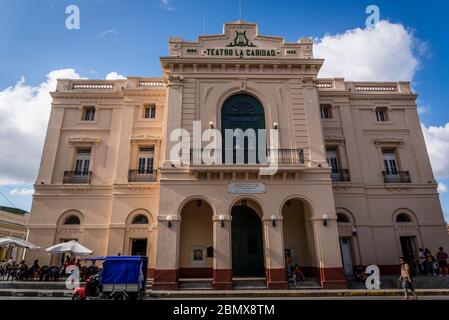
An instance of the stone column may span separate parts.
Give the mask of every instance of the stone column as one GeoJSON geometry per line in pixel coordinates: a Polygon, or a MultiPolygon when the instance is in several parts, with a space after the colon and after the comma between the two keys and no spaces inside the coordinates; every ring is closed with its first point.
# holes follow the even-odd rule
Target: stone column
{"type": "Polygon", "coordinates": [[[221,290],[230,290],[233,288],[232,277],[232,260],[231,237],[231,223],[232,217],[223,214],[224,221],[220,221],[220,216],[214,216],[213,219],[214,254],[213,265],[213,288],[221,290]]]}
{"type": "Polygon", "coordinates": [[[170,157],[170,153],[172,148],[177,142],[170,141],[170,135],[173,130],[181,128],[182,122],[182,112],[183,90],[183,81],[181,77],[177,76],[169,76],[167,87],[166,106],[164,109],[164,119],[166,119],[166,123],[164,135],[165,141],[161,147],[162,162],[162,166],[167,168],[171,168],[172,163],[170,157]]]}
{"type": "Polygon", "coordinates": [[[317,273],[319,276],[322,287],[326,289],[342,289],[347,288],[346,279],[342,263],[339,240],[338,230],[336,218],[334,213],[327,222],[327,226],[325,226],[322,218],[314,218],[312,222],[317,262],[317,273]]]}
{"type": "Polygon", "coordinates": [[[281,217],[276,216],[274,221],[270,218],[263,218],[264,227],[265,247],[266,275],[267,287],[270,289],[288,289],[288,283],[286,273],[284,254],[283,231],[283,221],[281,217]]]}
{"type": "MultiPolygon", "coordinates": [[[[53,175],[59,143],[61,135],[61,130],[63,122],[64,114],[64,109],[53,104],[44,145],[37,181],[37,186],[39,183],[46,184],[51,184],[53,179],[53,175]]],[[[57,181],[61,180],[62,183],[62,178],[57,181]]]]}
{"type": "Polygon", "coordinates": [[[171,217],[172,221],[168,221],[166,215],[158,216],[158,224],[157,233],[158,237],[157,242],[156,264],[155,266],[153,290],[174,290],[178,289],[178,283],[179,273],[178,269],[180,224],[180,217],[173,215],[171,217]]]}

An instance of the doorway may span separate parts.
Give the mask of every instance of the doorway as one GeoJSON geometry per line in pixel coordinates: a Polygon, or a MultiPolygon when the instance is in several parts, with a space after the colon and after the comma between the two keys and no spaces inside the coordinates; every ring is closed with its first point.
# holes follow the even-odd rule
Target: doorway
{"type": "Polygon", "coordinates": [[[415,244],[416,242],[416,237],[412,236],[409,236],[405,237],[400,237],[401,248],[402,250],[402,254],[405,259],[406,262],[412,267],[414,264],[416,248],[415,244]]]}
{"type": "Polygon", "coordinates": [[[146,256],[147,254],[147,239],[132,239],[131,242],[131,255],[134,256],[146,256]]]}
{"type": "Polygon", "coordinates": [[[262,224],[259,215],[251,207],[243,206],[237,206],[232,209],[232,223],[231,227],[232,231],[232,261],[233,275],[237,277],[264,277],[263,247],[262,224]]]}
{"type": "Polygon", "coordinates": [[[346,276],[352,276],[353,274],[353,258],[352,243],[351,238],[345,237],[340,237],[340,246],[342,259],[344,270],[346,276]]]}

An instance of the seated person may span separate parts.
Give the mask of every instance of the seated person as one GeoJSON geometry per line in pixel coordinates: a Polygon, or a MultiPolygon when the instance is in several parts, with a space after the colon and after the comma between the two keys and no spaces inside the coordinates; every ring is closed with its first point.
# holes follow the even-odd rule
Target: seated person
{"type": "Polygon", "coordinates": [[[305,279],[305,277],[301,269],[298,264],[295,264],[293,268],[293,273],[296,281],[297,280],[304,281],[305,279]]]}
{"type": "Polygon", "coordinates": [[[367,273],[366,275],[366,270],[364,266],[362,265],[358,265],[355,269],[355,270],[354,274],[356,279],[362,282],[363,282],[367,279],[368,275],[367,273]]]}

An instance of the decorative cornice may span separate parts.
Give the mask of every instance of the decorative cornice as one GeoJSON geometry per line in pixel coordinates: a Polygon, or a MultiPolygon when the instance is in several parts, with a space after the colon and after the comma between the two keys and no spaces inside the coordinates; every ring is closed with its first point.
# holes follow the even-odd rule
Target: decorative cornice
{"type": "Polygon", "coordinates": [[[133,135],[131,136],[131,140],[160,140],[161,138],[160,136],[156,136],[147,134],[143,134],[141,135],[133,135]]]}
{"type": "Polygon", "coordinates": [[[392,144],[399,145],[399,147],[402,147],[404,143],[404,139],[400,138],[386,137],[381,137],[383,138],[378,138],[374,140],[375,145],[378,147],[384,144],[392,144]]]}
{"type": "Polygon", "coordinates": [[[89,144],[98,145],[101,141],[101,140],[97,138],[93,138],[82,136],[84,137],[69,137],[67,140],[69,144],[85,143],[89,144]]]}
{"type": "Polygon", "coordinates": [[[64,132],[86,132],[105,133],[109,133],[111,129],[107,128],[62,128],[61,131],[64,132]]]}
{"type": "Polygon", "coordinates": [[[162,131],[162,127],[151,127],[141,126],[140,126],[133,127],[133,130],[138,131],[162,131]]]}

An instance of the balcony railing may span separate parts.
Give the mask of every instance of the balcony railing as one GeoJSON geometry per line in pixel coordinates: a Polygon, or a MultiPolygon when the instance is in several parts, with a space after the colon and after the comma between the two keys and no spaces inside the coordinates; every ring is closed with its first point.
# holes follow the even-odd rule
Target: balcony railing
{"type": "Polygon", "coordinates": [[[411,183],[411,179],[409,171],[399,171],[395,172],[387,171],[383,171],[384,181],[386,183],[411,183]]]}
{"type": "Polygon", "coordinates": [[[65,171],[64,174],[63,183],[66,184],[90,184],[91,182],[92,172],[90,171],[65,171]]]}
{"type": "Polygon", "coordinates": [[[132,169],[134,170],[129,170],[128,181],[129,182],[152,182],[156,181],[157,177],[157,170],[146,170],[132,169]]]}
{"type": "MultiPolygon", "coordinates": [[[[283,165],[293,165],[304,164],[304,151],[301,149],[287,149],[267,150],[264,159],[260,159],[255,151],[253,158],[257,158],[255,162],[248,160],[251,158],[248,152],[243,152],[243,156],[244,160],[243,163],[237,163],[236,156],[236,149],[214,149],[206,152],[213,157],[216,156],[216,159],[220,159],[221,163],[214,163],[214,165],[228,164],[226,162],[224,153],[230,152],[233,160],[231,164],[240,164],[259,165],[275,163],[277,157],[277,163],[283,165]]],[[[203,153],[204,149],[190,149],[190,164],[195,165],[204,165],[208,163],[203,160],[203,153]]]]}
{"type": "Polygon", "coordinates": [[[349,171],[348,169],[339,169],[337,170],[333,170],[331,174],[332,181],[335,182],[347,182],[351,181],[349,171]]]}

